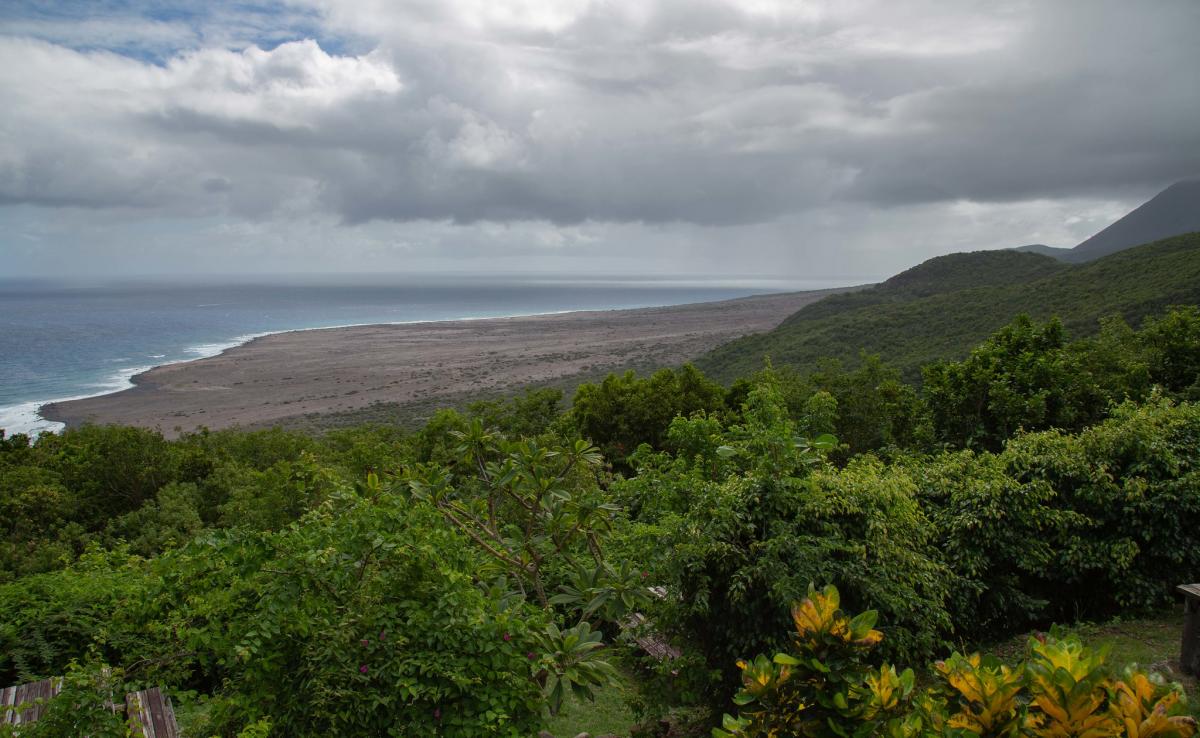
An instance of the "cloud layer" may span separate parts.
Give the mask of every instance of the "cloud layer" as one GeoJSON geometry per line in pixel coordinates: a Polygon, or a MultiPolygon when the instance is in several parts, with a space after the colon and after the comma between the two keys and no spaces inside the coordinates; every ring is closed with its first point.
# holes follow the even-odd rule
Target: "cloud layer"
{"type": "MultiPolygon", "coordinates": [[[[258,233],[241,246],[267,269],[279,253],[269,244],[301,220],[356,258],[370,259],[380,243],[436,267],[480,252],[521,264],[525,237],[582,258],[635,253],[667,270],[685,242],[699,266],[720,261],[732,241],[745,244],[749,272],[790,257],[789,269],[806,269],[796,253],[825,264],[827,273],[879,265],[879,243],[891,244],[882,263],[902,266],[940,249],[1009,245],[1046,234],[1060,245],[1174,180],[1200,173],[1199,3],[1178,0],[1143,5],[1105,0],[1066,2],[804,2],[765,0],[412,0],[298,0],[264,11],[213,4],[203,14],[114,2],[84,15],[17,8],[0,22],[0,223],[10,223],[5,248],[35,272],[84,240],[110,258],[104,233],[184,242],[231,230],[258,233]]],[[[297,242],[299,268],[325,263],[297,242]]],[[[190,262],[164,245],[160,268],[190,262]]]]}

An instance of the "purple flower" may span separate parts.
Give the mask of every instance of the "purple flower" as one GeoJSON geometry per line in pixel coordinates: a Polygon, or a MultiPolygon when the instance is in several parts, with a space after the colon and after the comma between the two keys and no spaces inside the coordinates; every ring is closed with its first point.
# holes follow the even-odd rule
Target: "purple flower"
{"type": "Polygon", "coordinates": [[[507,642],[511,640],[511,636],[510,634],[506,632],[503,636],[503,640],[507,642]]]}
{"type": "Polygon", "coordinates": [[[435,719],[440,720],[441,718],[441,712],[440,708],[435,708],[433,715],[435,719]]]}
{"type": "Polygon", "coordinates": [[[369,644],[369,639],[363,638],[360,642],[363,647],[367,647],[369,644]]]}
{"type": "Polygon", "coordinates": [[[364,664],[359,666],[359,672],[365,675],[368,671],[368,666],[364,664]]]}
{"type": "Polygon", "coordinates": [[[385,631],[381,630],[377,639],[381,641],[385,640],[385,631]]]}
{"type": "Polygon", "coordinates": [[[535,653],[531,651],[532,652],[527,652],[527,657],[529,660],[533,660],[537,658],[537,657],[535,653]]]}

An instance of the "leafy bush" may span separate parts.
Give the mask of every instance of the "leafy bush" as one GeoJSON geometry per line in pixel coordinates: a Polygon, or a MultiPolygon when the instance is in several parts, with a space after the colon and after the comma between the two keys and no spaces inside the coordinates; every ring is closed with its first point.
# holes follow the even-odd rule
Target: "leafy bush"
{"type": "Polygon", "coordinates": [[[635,512],[645,548],[636,555],[649,567],[654,581],[666,588],[667,597],[652,608],[653,619],[693,661],[691,668],[680,668],[685,691],[719,701],[737,678],[731,667],[737,655],[778,646],[786,605],[803,596],[812,581],[836,580],[854,603],[880,607],[892,620],[890,649],[899,654],[926,654],[938,645],[950,624],[944,605],[950,575],[931,546],[932,528],[918,507],[914,486],[905,476],[891,473],[877,459],[861,458],[841,472],[826,466],[819,453],[836,443],[830,437],[810,441],[797,436],[776,388],[769,381],[753,389],[744,410],[745,423],[721,430],[710,418],[678,419],[671,426],[668,441],[682,451],[677,455],[638,452],[638,476],[617,485],[618,498],[635,512]]]}
{"type": "Polygon", "coordinates": [[[474,551],[431,510],[411,507],[399,496],[381,494],[376,499],[340,494],[276,534],[239,531],[215,534],[160,557],[154,566],[162,581],[143,606],[131,606],[117,621],[150,634],[155,644],[140,662],[142,677],[170,684],[192,684],[213,695],[203,730],[225,732],[266,718],[281,735],[373,735],[396,731],[405,734],[526,736],[536,732],[542,718],[542,695],[534,673],[538,660],[538,632],[545,621],[536,610],[497,599],[475,585],[468,573],[479,563],[474,551]]]}
{"type": "Polygon", "coordinates": [[[1066,335],[1060,322],[1052,320],[1039,327],[1023,314],[972,351],[965,361],[937,363],[924,368],[924,388],[939,439],[958,447],[973,447],[997,450],[1019,429],[1034,430],[1049,428],[1077,429],[1103,416],[1109,398],[1084,370],[1078,356],[1067,348],[1066,335]]]}
{"type": "Polygon", "coordinates": [[[481,421],[486,427],[493,428],[511,437],[534,437],[546,432],[561,416],[563,392],[558,389],[543,388],[526,390],[523,394],[503,400],[479,401],[468,405],[468,411],[472,417],[481,421]]]}
{"type": "Polygon", "coordinates": [[[1056,543],[1076,516],[1055,506],[1055,489],[1044,479],[1019,480],[1010,475],[1006,460],[994,454],[964,451],[902,459],[889,473],[905,475],[914,482],[922,511],[932,522],[934,548],[953,573],[947,607],[952,616],[957,637],[984,638],[1018,630],[1044,617],[1053,589],[1033,585],[1043,578],[1056,553],[1056,543]]]}
{"type": "Polygon", "coordinates": [[[194,433],[169,442],[155,431],[114,426],[86,426],[59,434],[42,434],[34,444],[22,435],[0,441],[0,583],[19,576],[51,571],[66,566],[95,541],[114,547],[124,538],[138,554],[150,556],[182,544],[206,527],[235,525],[274,529],[296,519],[330,489],[329,482],[343,475],[318,456],[324,451],[311,439],[281,431],[194,433]]]}
{"type": "Polygon", "coordinates": [[[123,710],[113,708],[117,705],[123,706],[125,692],[122,673],[94,662],[82,665],[74,660],[67,665],[65,677],[60,678],[58,695],[47,702],[39,719],[32,723],[21,725],[0,724],[0,738],[57,738],[86,735],[90,738],[126,738],[130,733],[123,710]]]}
{"type": "Polygon", "coordinates": [[[104,658],[117,658],[126,649],[125,636],[137,638],[137,634],[111,633],[113,618],[128,603],[143,598],[151,582],[145,563],[123,550],[105,552],[94,546],[72,565],[63,570],[26,577],[18,581],[0,586],[0,684],[13,685],[61,675],[72,660],[84,660],[94,648],[104,658]]]}
{"type": "Polygon", "coordinates": [[[999,455],[966,451],[905,459],[897,465],[916,482],[923,511],[934,522],[936,548],[955,575],[950,602],[957,635],[975,637],[1017,630],[1047,619],[1102,617],[1127,609],[1144,609],[1166,603],[1176,583],[1190,579],[1200,567],[1200,550],[1194,542],[1200,522],[1200,407],[1158,399],[1143,405],[1125,403],[1115,408],[1110,419],[1074,435],[1055,430],[1017,435],[999,455]]]}
{"type": "Polygon", "coordinates": [[[1191,400],[1200,400],[1200,307],[1194,305],[1177,307],[1162,317],[1149,317],[1137,337],[1149,372],[1150,381],[1178,397],[1191,400]]]}
{"type": "Polygon", "coordinates": [[[1048,504],[1056,510],[1061,524],[1049,538],[1054,554],[1042,568],[1040,576],[1028,580],[1025,589],[1054,604],[1048,615],[1059,617],[1098,616],[1129,608],[1146,608],[1167,602],[1174,584],[1191,579],[1200,568],[1200,549],[1195,540],[1200,520],[1200,405],[1176,405],[1161,399],[1142,405],[1127,403],[1115,408],[1110,419],[1074,436],[1055,431],[1023,435],[1011,441],[1000,458],[1008,476],[1023,486],[1042,486],[1054,491],[1048,504]]]}
{"type": "Polygon", "coordinates": [[[911,669],[898,674],[893,667],[871,668],[864,659],[870,650],[884,638],[881,632],[873,629],[877,615],[869,610],[851,620],[840,612],[838,589],[828,586],[820,592],[814,592],[793,607],[794,653],[779,653],[771,661],[761,654],[752,662],[738,661],[744,686],[734,700],[745,707],[737,719],[726,714],[722,729],[713,730],[714,738],[733,738],[737,736],[849,736],[906,735],[918,720],[902,718],[907,699],[913,690],[915,678],[911,669]]]}
{"type": "Polygon", "coordinates": [[[574,397],[571,415],[581,435],[597,445],[611,462],[621,463],[643,443],[659,448],[671,421],[678,416],[686,417],[698,412],[714,412],[725,408],[724,391],[721,386],[705,378],[702,373],[689,363],[676,370],[663,369],[644,379],[639,379],[631,370],[622,375],[611,374],[599,384],[584,384],[579,386],[574,397]]]}
{"type": "Polygon", "coordinates": [[[838,361],[824,362],[809,378],[818,391],[828,392],[836,400],[837,417],[833,432],[852,454],[895,448],[925,448],[931,444],[933,431],[927,406],[913,386],[904,383],[898,370],[882,362],[879,357],[864,354],[860,358],[858,368],[847,372],[838,361]]]}

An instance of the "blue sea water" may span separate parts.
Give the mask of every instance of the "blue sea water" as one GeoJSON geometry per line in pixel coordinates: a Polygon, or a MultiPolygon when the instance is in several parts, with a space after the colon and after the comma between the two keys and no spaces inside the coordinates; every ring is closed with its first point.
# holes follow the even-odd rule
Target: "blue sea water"
{"type": "Polygon", "coordinates": [[[0,427],[11,433],[59,429],[61,425],[42,419],[36,411],[47,402],[98,395],[127,388],[133,375],[157,365],[211,356],[262,334],[293,330],[362,324],[408,322],[538,314],[578,310],[630,308],[712,301],[757,294],[848,285],[855,280],[693,279],[576,279],[555,277],[453,276],[367,276],[309,279],[152,280],[99,283],[0,280],[0,427]]]}

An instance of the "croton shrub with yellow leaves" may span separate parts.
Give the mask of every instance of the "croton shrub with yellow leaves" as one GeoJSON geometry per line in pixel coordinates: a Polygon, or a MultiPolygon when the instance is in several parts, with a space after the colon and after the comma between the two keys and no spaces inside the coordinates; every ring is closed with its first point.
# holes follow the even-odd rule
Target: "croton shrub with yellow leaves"
{"type": "Polygon", "coordinates": [[[1196,720],[1186,714],[1182,688],[1130,667],[1115,676],[1105,665],[1106,650],[1087,649],[1077,639],[1046,636],[1030,640],[1030,655],[1023,664],[1011,667],[990,656],[955,654],[933,666],[934,686],[917,690],[913,669],[868,665],[870,651],[883,639],[872,610],[852,618],[840,610],[837,588],[828,586],[793,606],[794,646],[791,652],[739,662],[744,686],[733,699],[740,707],[739,716],[725,715],[722,728],[713,729],[714,738],[871,738],[1014,738],[1024,736],[1055,738],[1186,738],[1197,733],[1196,720]]]}

